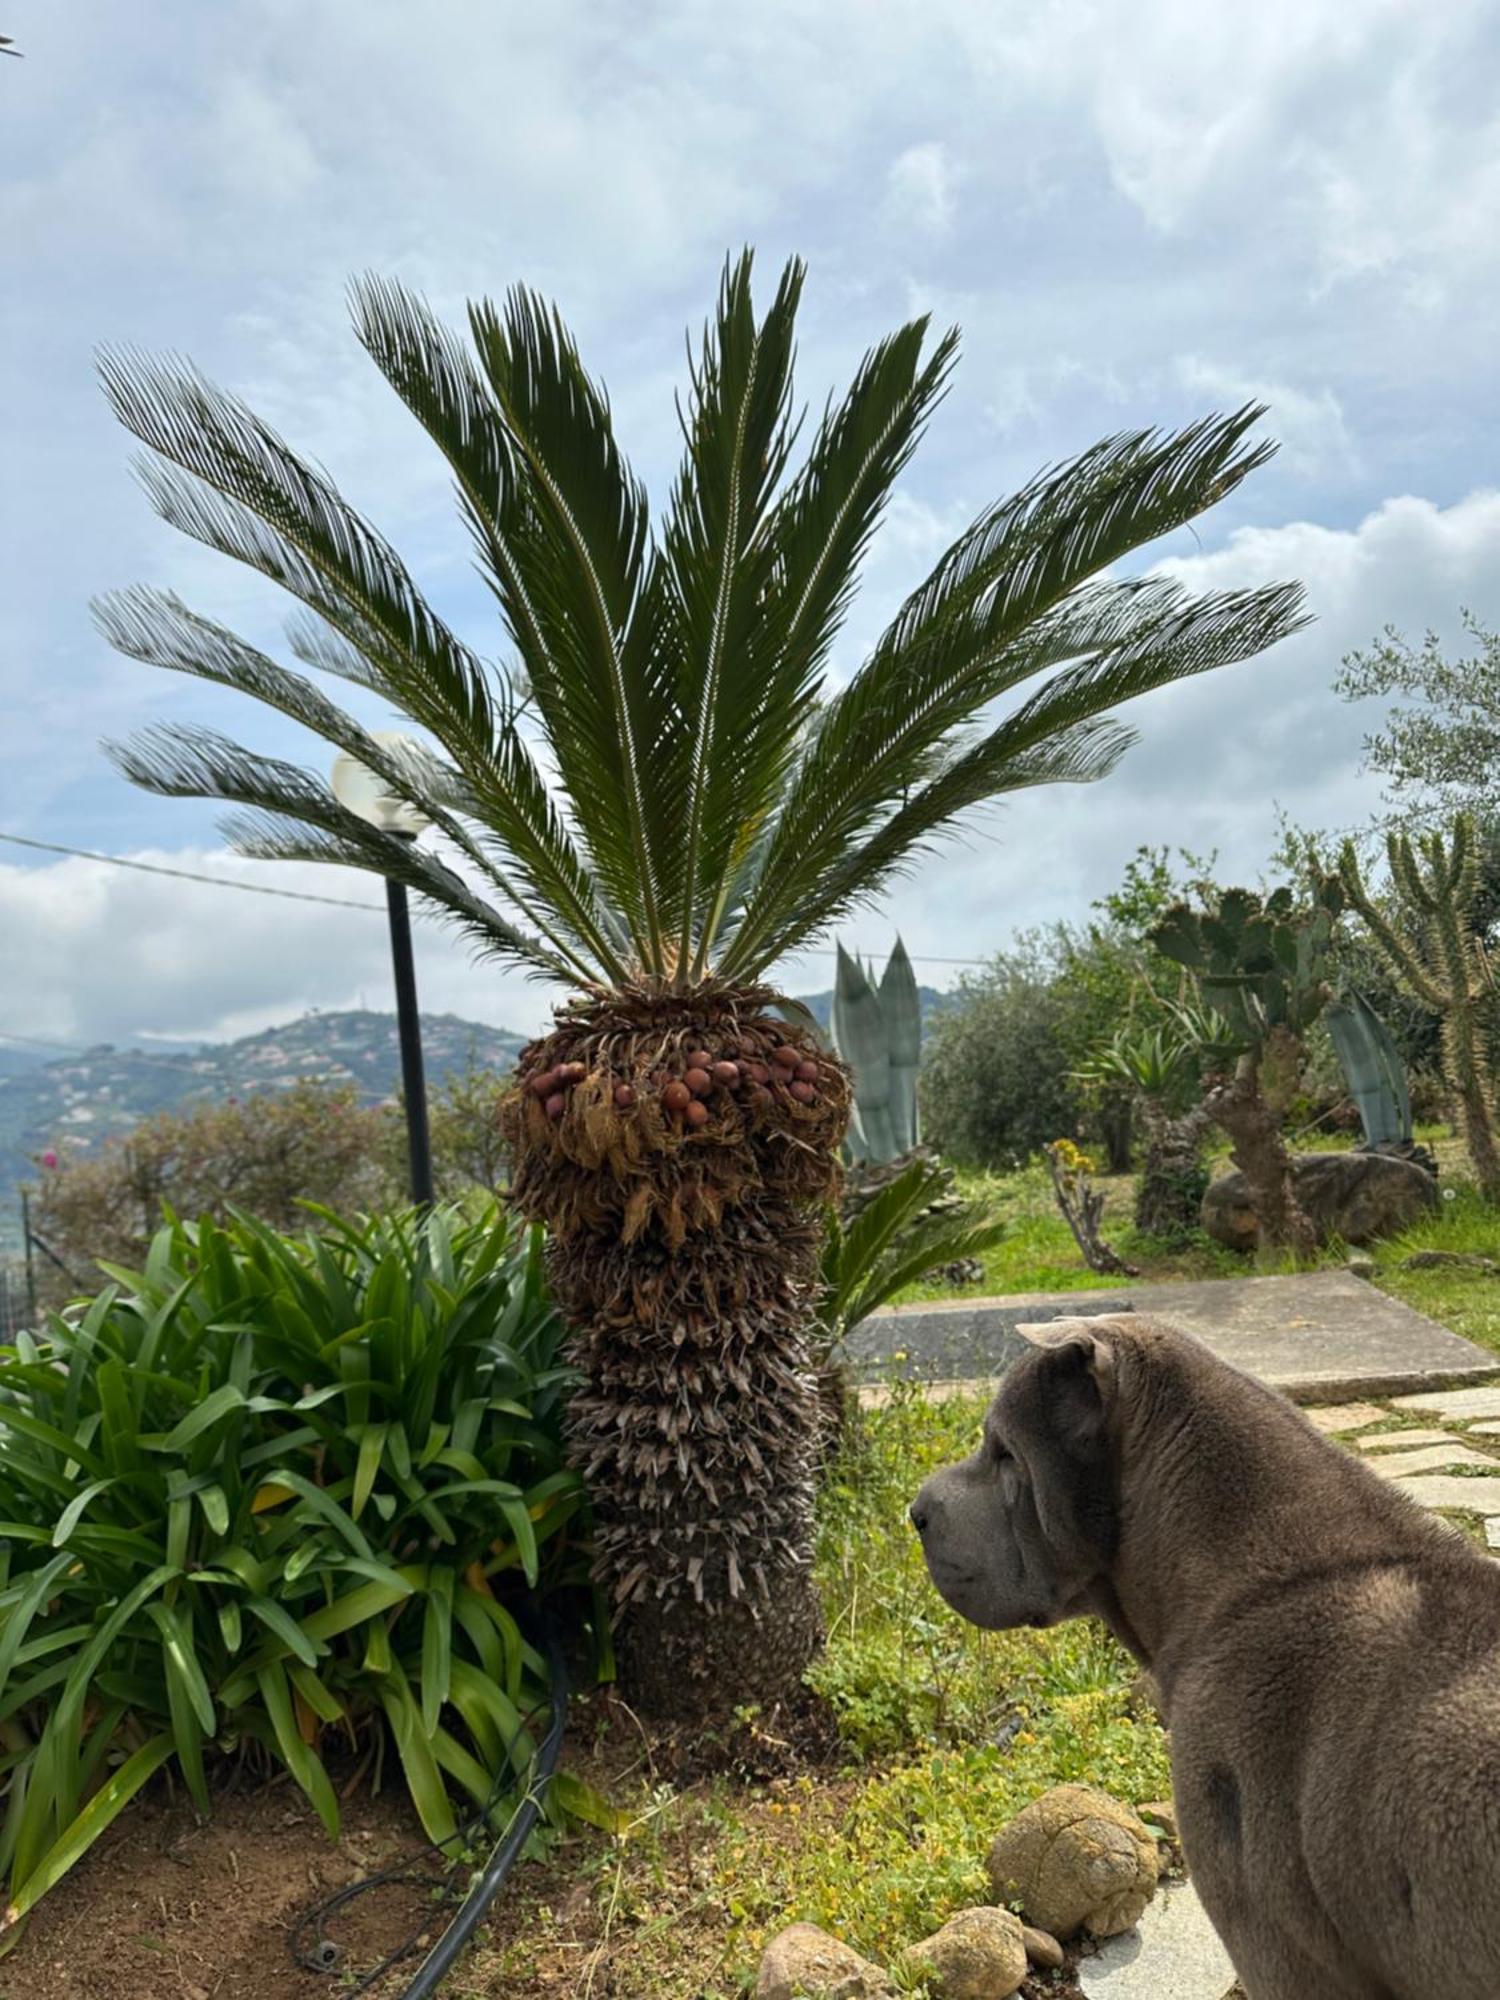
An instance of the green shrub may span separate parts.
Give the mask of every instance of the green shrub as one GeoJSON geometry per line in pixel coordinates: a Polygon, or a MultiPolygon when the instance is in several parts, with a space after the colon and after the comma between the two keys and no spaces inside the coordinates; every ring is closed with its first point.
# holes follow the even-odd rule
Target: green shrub
{"type": "Polygon", "coordinates": [[[570,1377],[559,1361],[560,1328],[543,1291],[539,1242],[490,1206],[352,1224],[320,1212],[318,1233],[287,1238],[254,1221],[171,1223],[154,1237],[142,1271],[112,1270],[109,1290],[0,1353],[0,1788],[0,1863],[10,1878],[10,1925],[53,1885],[154,1772],[172,1760],[200,1809],[207,1807],[210,1758],[246,1750],[284,1765],[335,1833],[339,1808],[322,1752],[390,1734],[419,1816],[435,1841],[456,1833],[449,1781],[493,1813],[505,1784],[531,1757],[527,1717],[545,1700],[546,1668],[512,1611],[520,1591],[553,1591],[581,1576],[578,1479],[562,1465],[559,1417],[570,1377]]]}
{"type": "Polygon", "coordinates": [[[1051,969],[1030,951],[1002,955],[981,975],[964,975],[952,1005],[931,1023],[919,1083],[923,1131],[935,1151],[963,1166],[995,1169],[1016,1167],[1056,1137],[1077,1134],[1084,1114],[1083,1094],[1075,1078],[1070,994],[1051,969]]]}

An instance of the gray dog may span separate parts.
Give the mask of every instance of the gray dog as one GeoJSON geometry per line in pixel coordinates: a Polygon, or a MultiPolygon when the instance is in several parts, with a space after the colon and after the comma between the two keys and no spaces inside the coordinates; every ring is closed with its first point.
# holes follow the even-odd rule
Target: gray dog
{"type": "Polygon", "coordinates": [[[982,1628],[1045,1627],[1072,1616],[1098,1614],[1151,1673],[1168,1724],[1181,1838],[1193,1879],[1251,2000],[1500,2000],[1500,1574],[1496,1565],[1347,1452],[1323,1439],[1292,1405],[1179,1332],[1141,1316],[1066,1320],[1028,1330],[1039,1344],[1010,1369],[987,1416],[979,1450],[927,1480],[911,1509],[934,1583],[956,1611],[982,1628]]]}

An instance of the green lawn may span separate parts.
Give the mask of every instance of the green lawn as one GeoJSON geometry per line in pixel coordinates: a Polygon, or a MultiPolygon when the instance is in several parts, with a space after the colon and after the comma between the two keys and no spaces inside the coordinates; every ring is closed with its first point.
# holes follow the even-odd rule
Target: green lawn
{"type": "MultiPolygon", "coordinates": [[[[1375,1260],[1375,1284],[1481,1346],[1500,1354],[1500,1279],[1470,1267],[1403,1270],[1404,1259],[1421,1250],[1487,1255],[1500,1264],[1500,1212],[1481,1198],[1467,1175],[1461,1146],[1444,1127],[1423,1128],[1418,1136],[1437,1153],[1444,1177],[1444,1197],[1437,1213],[1410,1230],[1360,1253],[1375,1260]]],[[[963,1193],[992,1202],[1011,1225],[1008,1236],[984,1257],[984,1277],[978,1285],[960,1288],[937,1280],[906,1288],[898,1302],[1044,1291],[1120,1290],[1132,1282],[1089,1272],[1056,1206],[1046,1169],[1036,1164],[1009,1175],[966,1173],[959,1176],[963,1193]]],[[[1201,1237],[1185,1248],[1168,1250],[1136,1232],[1130,1220],[1134,1188],[1133,1177],[1099,1175],[1095,1180],[1108,1194],[1103,1233],[1109,1244],[1141,1269],[1143,1281],[1241,1276],[1297,1268],[1292,1258],[1265,1258],[1252,1262],[1201,1237]]],[[[1315,1261],[1323,1267],[1345,1264],[1349,1250],[1334,1244],[1315,1261]]],[[[1331,1151],[1351,1142],[1319,1138],[1318,1148],[1331,1151]]]]}

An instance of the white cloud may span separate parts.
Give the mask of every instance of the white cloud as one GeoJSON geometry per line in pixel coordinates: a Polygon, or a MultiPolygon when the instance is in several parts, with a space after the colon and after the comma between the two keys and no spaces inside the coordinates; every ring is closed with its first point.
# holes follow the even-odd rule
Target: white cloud
{"type": "MultiPolygon", "coordinates": [[[[392,1007],[388,931],[380,883],[360,873],[295,864],[249,864],[215,849],[144,850],[129,858],[237,882],[254,882],[367,905],[357,909],[246,894],[71,858],[26,868],[0,863],[0,934],[25,944],[0,955],[0,1031],[66,1043],[119,1042],[140,1034],[177,1039],[218,1039],[255,1031],[317,1008],[392,1007]]],[[[473,963],[471,951],[435,920],[423,920],[415,932],[421,1007],[528,1031],[542,1025],[548,991],[521,976],[473,963]]]]}
{"type": "Polygon", "coordinates": [[[894,160],[887,174],[886,210],[897,230],[909,229],[926,236],[945,236],[954,223],[956,170],[949,147],[938,141],[930,141],[908,147],[894,160]]]}
{"type": "Polygon", "coordinates": [[[1240,370],[1188,355],[1177,363],[1178,376],[1187,389],[1217,407],[1228,408],[1254,401],[1268,406],[1267,422],[1289,464],[1305,479],[1330,470],[1342,473],[1355,467],[1355,451],[1338,397],[1326,386],[1312,394],[1283,382],[1250,376],[1240,370]]]}

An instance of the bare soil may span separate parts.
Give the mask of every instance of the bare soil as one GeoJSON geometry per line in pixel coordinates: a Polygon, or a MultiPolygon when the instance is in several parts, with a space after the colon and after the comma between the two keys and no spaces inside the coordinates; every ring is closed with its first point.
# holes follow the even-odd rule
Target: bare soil
{"type": "MultiPolygon", "coordinates": [[[[446,1919],[421,1884],[386,1885],[356,1899],[329,1923],[342,1951],[333,1975],[300,1971],[292,1961],[288,1940],[298,1915],[325,1896],[421,1847],[424,1835],[399,1790],[375,1799],[361,1792],[345,1807],[342,1839],[333,1844],[300,1793],[284,1781],[217,1800],[212,1820],[199,1825],[189,1802],[161,1791],[138,1800],[34,1912],[20,1943],[0,1963],[0,2000],[274,2000],[337,2000],[350,1971],[364,1970],[426,1926],[430,1943],[446,1919]]],[[[401,1989],[395,1973],[374,1990],[382,1997],[401,1989]]]]}

